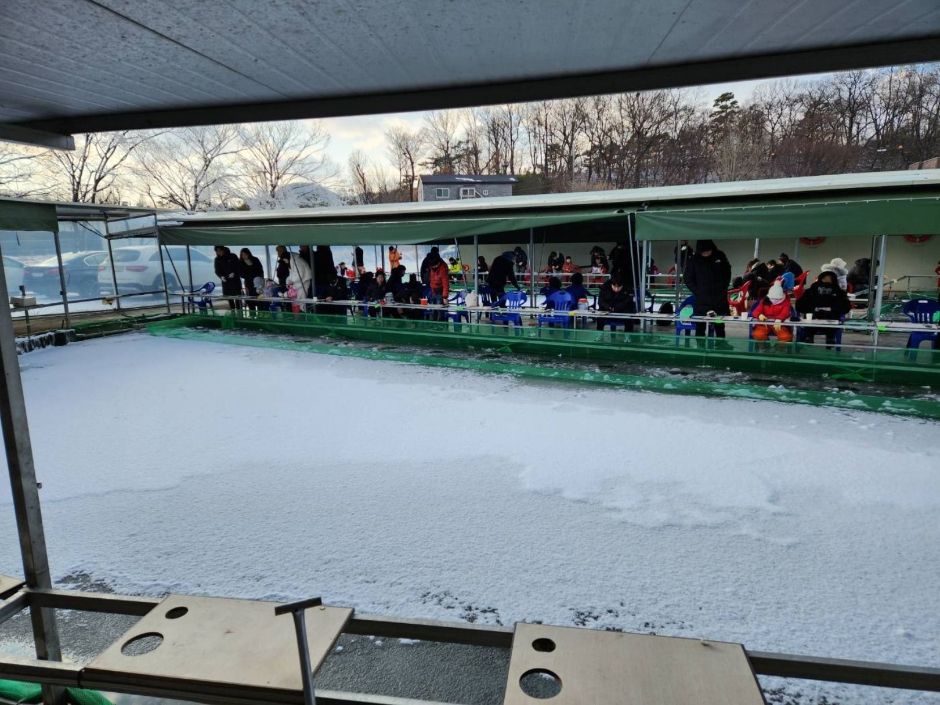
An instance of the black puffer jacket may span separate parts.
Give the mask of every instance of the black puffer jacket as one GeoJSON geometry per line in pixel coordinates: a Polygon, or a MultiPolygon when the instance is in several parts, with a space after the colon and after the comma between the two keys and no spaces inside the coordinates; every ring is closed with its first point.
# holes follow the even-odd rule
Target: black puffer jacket
{"type": "Polygon", "coordinates": [[[815,319],[826,320],[837,320],[848,314],[851,308],[851,304],[845,291],[841,289],[836,278],[832,276],[814,282],[796,302],[797,311],[803,314],[812,313],[815,319]]]}
{"type": "Polygon", "coordinates": [[[249,264],[239,258],[240,275],[244,282],[245,290],[249,296],[257,296],[258,292],[254,285],[254,279],[257,277],[264,278],[264,272],[263,267],[260,261],[257,257],[252,256],[249,264]]]}
{"type": "Polygon", "coordinates": [[[514,271],[514,261],[504,253],[503,255],[495,258],[491,266],[487,276],[487,283],[494,292],[504,292],[507,282],[511,282],[518,289],[518,285],[514,271]]]}
{"type": "Polygon", "coordinates": [[[718,314],[728,315],[730,311],[728,299],[728,290],[732,274],[730,264],[724,252],[715,248],[707,258],[697,253],[690,258],[685,270],[685,283],[695,296],[695,303],[693,309],[694,315],[701,316],[713,311],[718,314]]]}
{"type": "Polygon", "coordinates": [[[226,252],[220,256],[216,256],[214,263],[215,274],[221,281],[223,293],[229,295],[236,295],[241,293],[241,266],[239,258],[233,252],[226,252]]]}
{"type": "Polygon", "coordinates": [[[633,296],[623,286],[620,292],[615,292],[612,287],[609,280],[600,287],[598,297],[598,310],[606,312],[617,313],[635,313],[635,305],[633,296]]]}

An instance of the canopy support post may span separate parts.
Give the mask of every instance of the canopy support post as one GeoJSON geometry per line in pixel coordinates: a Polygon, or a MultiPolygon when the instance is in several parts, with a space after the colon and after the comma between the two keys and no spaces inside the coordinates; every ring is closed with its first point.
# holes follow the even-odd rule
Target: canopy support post
{"type": "MultiPolygon", "coordinates": [[[[4,442],[25,579],[31,589],[51,589],[52,585],[46,547],[39,495],[39,486],[36,476],[21,376],[17,355],[12,317],[8,306],[4,305],[0,307],[0,378],[0,421],[4,442]]],[[[30,614],[37,658],[41,660],[62,661],[55,612],[52,608],[34,606],[30,610],[30,614]]],[[[57,705],[64,702],[64,689],[43,684],[42,691],[44,705],[57,705]]],[[[4,272],[0,267],[0,291],[7,291],[4,272]]]]}
{"type": "Polygon", "coordinates": [[[112,276],[113,289],[117,310],[120,311],[122,307],[121,304],[121,300],[118,288],[113,251],[109,229],[109,221],[105,218],[105,237],[107,245],[109,258],[109,264],[112,276]]]}
{"type": "Polygon", "coordinates": [[[192,291],[195,289],[193,278],[191,256],[190,246],[186,245],[187,269],[189,281],[189,290],[192,291]]]}
{"type": "Polygon", "coordinates": [[[677,317],[679,313],[680,295],[680,277],[683,275],[681,263],[682,257],[681,240],[677,240],[676,243],[675,258],[674,262],[675,266],[674,287],[674,312],[677,317]]]}
{"type": "Polygon", "coordinates": [[[157,224],[157,218],[154,213],[154,228],[156,233],[158,252],[160,257],[161,277],[162,278],[167,314],[171,313],[171,308],[170,297],[167,282],[163,253],[163,248],[160,236],[160,230],[157,224]]]}
{"type": "Polygon", "coordinates": [[[757,259],[760,255],[759,253],[760,251],[760,240],[759,238],[755,238],[754,243],[753,257],[757,259]]]}
{"type": "MultiPolygon", "coordinates": [[[[309,245],[310,259],[310,271],[311,275],[310,286],[310,291],[309,295],[311,299],[315,297],[316,291],[316,276],[315,272],[316,256],[315,245],[309,245]]],[[[317,308],[313,307],[313,311],[315,312],[317,308]]]]}
{"type": "Polygon", "coordinates": [[[65,323],[65,328],[70,328],[70,314],[68,304],[68,297],[67,288],[63,264],[60,239],[58,231],[53,232],[58,267],[58,271],[60,283],[60,294],[62,299],[65,323]]]}
{"type": "MultiPolygon", "coordinates": [[[[638,300],[640,304],[639,312],[645,314],[646,312],[646,303],[647,281],[649,269],[649,265],[648,261],[649,255],[649,241],[643,240],[641,246],[641,257],[642,267],[640,279],[640,288],[638,296],[638,300]]],[[[640,319],[640,330],[643,334],[647,332],[647,320],[645,317],[640,319]]]]}
{"type": "Polygon", "coordinates": [[[478,269],[479,265],[479,242],[478,235],[474,234],[473,238],[474,246],[474,262],[473,266],[474,278],[474,291],[479,293],[479,273],[478,269]]]}
{"type": "MultiPolygon", "coordinates": [[[[884,265],[886,256],[887,236],[881,234],[878,249],[878,254],[875,265],[872,269],[874,280],[875,292],[873,316],[874,325],[873,336],[873,345],[877,349],[879,334],[879,325],[881,317],[881,311],[883,299],[884,278],[884,265]]],[[[872,301],[870,285],[868,297],[870,307],[872,301]]]]}
{"type": "Polygon", "coordinates": [[[274,279],[274,269],[272,265],[270,245],[266,245],[265,248],[266,263],[267,267],[268,278],[274,279]]]}
{"type": "Polygon", "coordinates": [[[535,279],[533,269],[533,265],[534,261],[533,257],[534,253],[534,228],[529,227],[529,234],[528,257],[528,264],[530,283],[530,306],[534,307],[536,303],[535,294],[535,279]]]}

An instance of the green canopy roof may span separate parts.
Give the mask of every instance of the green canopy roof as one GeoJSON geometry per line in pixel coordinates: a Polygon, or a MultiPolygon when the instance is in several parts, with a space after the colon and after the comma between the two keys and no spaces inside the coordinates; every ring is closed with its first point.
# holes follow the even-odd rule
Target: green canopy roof
{"type": "Polygon", "coordinates": [[[19,231],[31,231],[58,232],[58,224],[56,206],[52,204],[48,204],[23,201],[7,200],[0,200],[0,230],[19,231]]]}
{"type": "Polygon", "coordinates": [[[612,208],[581,210],[522,212],[517,211],[510,214],[481,214],[469,217],[453,217],[439,216],[419,218],[376,220],[362,218],[322,220],[311,218],[308,222],[274,221],[246,225],[244,221],[209,223],[202,225],[160,226],[161,243],[176,245],[207,245],[222,244],[233,246],[286,244],[291,245],[408,245],[438,242],[467,241],[474,236],[500,235],[511,232],[579,222],[628,218],[627,214],[612,208]]]}
{"type": "Polygon", "coordinates": [[[940,197],[905,197],[898,195],[881,198],[849,197],[832,200],[803,200],[799,202],[770,202],[722,207],[654,210],[636,212],[636,234],[638,240],[657,240],[732,239],[802,237],[837,237],[914,234],[919,235],[940,234],[940,197]]]}

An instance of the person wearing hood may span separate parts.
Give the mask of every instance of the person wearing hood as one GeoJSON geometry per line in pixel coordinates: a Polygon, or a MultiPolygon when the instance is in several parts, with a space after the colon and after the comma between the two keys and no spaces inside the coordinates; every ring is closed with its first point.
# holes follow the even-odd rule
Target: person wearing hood
{"type": "Polygon", "coordinates": [[[318,305],[316,312],[331,315],[345,315],[347,311],[346,305],[331,302],[345,301],[349,299],[349,294],[347,284],[345,277],[340,276],[334,272],[330,281],[325,290],[323,299],[326,303],[318,305]]]}
{"type": "MultiPolygon", "coordinates": [[[[719,315],[730,315],[730,308],[728,298],[728,290],[732,275],[731,266],[724,252],[718,249],[712,240],[698,240],[695,247],[695,254],[689,258],[684,274],[685,282],[695,297],[692,314],[696,316],[719,315]]],[[[705,336],[706,332],[706,322],[696,322],[696,336],[705,336]]],[[[724,324],[714,324],[715,337],[725,338],[724,324]]]]}
{"type": "Polygon", "coordinates": [[[505,290],[507,283],[511,283],[514,287],[519,288],[514,271],[514,256],[513,252],[507,251],[494,259],[487,276],[487,282],[490,288],[493,300],[496,301],[505,294],[505,290]]]}
{"type": "Polygon", "coordinates": [[[871,258],[862,258],[856,260],[853,266],[846,276],[846,290],[857,293],[867,290],[871,283],[871,258]]]}
{"type": "Polygon", "coordinates": [[[357,286],[357,299],[360,301],[368,301],[368,294],[374,282],[375,278],[374,273],[365,270],[360,276],[357,286]]]}
{"type": "Polygon", "coordinates": [[[432,260],[440,259],[439,249],[437,246],[433,246],[427,256],[422,260],[419,271],[421,282],[425,285],[429,285],[430,281],[430,268],[432,260]]]}
{"type": "MultiPolygon", "coordinates": [[[[842,320],[850,312],[851,304],[846,293],[839,284],[836,274],[831,271],[824,271],[819,274],[816,280],[803,294],[796,302],[796,309],[802,314],[812,314],[814,320],[842,320]]],[[[834,345],[837,333],[836,329],[804,327],[802,331],[805,342],[812,343],[816,335],[825,335],[827,347],[834,345]]]]}
{"type": "Polygon", "coordinates": [[[784,273],[791,273],[794,278],[799,277],[803,271],[802,267],[794,260],[789,257],[786,253],[781,253],[778,258],[778,261],[782,264],[784,273]]]}
{"type": "Polygon", "coordinates": [[[516,268],[519,272],[525,273],[528,269],[528,255],[521,246],[514,247],[514,260],[516,268]]]}
{"type": "MultiPolygon", "coordinates": [[[[242,292],[241,279],[240,280],[241,268],[239,258],[226,247],[222,245],[215,245],[215,253],[214,270],[221,283],[223,296],[240,296],[242,292]]],[[[231,309],[241,308],[239,301],[235,299],[229,299],[229,305],[231,309]]]]}
{"type": "MultiPolygon", "coordinates": [[[[428,285],[430,289],[429,303],[437,305],[446,305],[449,297],[449,289],[450,277],[447,263],[441,258],[439,254],[434,254],[429,263],[429,268],[428,285]]],[[[446,315],[441,311],[435,311],[432,315],[432,320],[444,320],[446,315]]]]}
{"type": "Polygon", "coordinates": [[[752,336],[757,341],[767,341],[771,335],[775,335],[780,342],[791,342],[793,338],[793,329],[788,326],[779,325],[785,321],[789,321],[791,317],[791,306],[789,298],[785,292],[780,280],[775,280],[768,291],[767,296],[760,300],[751,312],[752,316],[760,321],[773,321],[773,324],[759,324],[754,326],[752,336]]]}
{"type": "Polygon", "coordinates": [[[840,287],[844,290],[847,290],[848,285],[847,280],[848,271],[847,264],[843,259],[837,257],[832,259],[829,263],[824,264],[820,267],[822,272],[832,272],[836,277],[840,287]]]}

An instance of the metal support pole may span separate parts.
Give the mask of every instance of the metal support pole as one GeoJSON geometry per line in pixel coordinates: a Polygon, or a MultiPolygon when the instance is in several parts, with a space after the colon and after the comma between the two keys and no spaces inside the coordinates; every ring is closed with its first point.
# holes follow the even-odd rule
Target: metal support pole
{"type": "Polygon", "coordinates": [[[157,227],[157,245],[160,258],[161,277],[162,277],[167,313],[171,312],[170,298],[167,284],[165,268],[163,256],[163,249],[159,235],[159,230],[157,227]]]}
{"type": "Polygon", "coordinates": [[[754,242],[754,246],[753,257],[757,259],[760,255],[759,256],[760,246],[760,240],[757,238],[755,238],[754,242]]]}
{"type": "Polygon", "coordinates": [[[457,260],[460,265],[461,270],[461,274],[464,282],[465,294],[469,292],[469,287],[466,273],[466,269],[464,269],[461,254],[459,243],[456,236],[454,240],[457,253],[457,260]]]}
{"type": "MultiPolygon", "coordinates": [[[[35,589],[50,589],[52,586],[39,497],[39,484],[36,477],[21,376],[17,356],[12,317],[8,306],[4,305],[0,307],[0,376],[3,382],[0,386],[0,421],[5,448],[25,579],[28,586],[35,589]]],[[[30,613],[37,657],[42,660],[61,661],[61,653],[54,610],[47,608],[31,608],[30,613]]],[[[43,685],[43,702],[48,705],[64,702],[64,691],[60,688],[43,685]]],[[[0,291],[7,291],[4,272],[0,267],[0,291]]]]}
{"type": "Polygon", "coordinates": [[[535,278],[533,268],[534,261],[533,257],[534,253],[534,228],[529,228],[528,265],[530,275],[530,306],[534,307],[536,303],[535,294],[535,278]]]}
{"type": "MultiPolygon", "coordinates": [[[[886,257],[887,235],[880,235],[881,240],[879,244],[878,255],[873,269],[875,292],[873,318],[874,323],[873,340],[873,344],[877,349],[879,333],[878,327],[881,317],[881,310],[883,299],[883,291],[885,278],[884,274],[885,270],[884,266],[886,257]]],[[[868,297],[870,307],[872,299],[870,287],[868,297]]]]}
{"type": "MultiPolygon", "coordinates": [[[[645,302],[647,289],[647,280],[649,269],[648,257],[649,255],[649,241],[645,240],[641,244],[642,252],[641,256],[642,268],[642,274],[640,278],[640,289],[638,297],[640,304],[640,312],[646,314],[646,306],[645,302]]],[[[640,318],[640,331],[646,333],[646,318],[640,318]]]]}
{"type": "Polygon", "coordinates": [[[479,273],[478,269],[479,265],[479,244],[478,235],[474,234],[474,262],[473,266],[474,278],[474,291],[479,293],[479,273]]]}
{"type": "Polygon", "coordinates": [[[310,293],[310,297],[313,298],[316,294],[316,279],[315,275],[316,253],[315,245],[310,245],[310,260],[311,258],[310,267],[311,274],[310,293]]]}
{"type": "Polygon", "coordinates": [[[277,606],[275,610],[275,615],[290,613],[293,618],[298,646],[301,670],[303,692],[305,705],[316,705],[314,676],[311,663],[305,621],[305,610],[312,607],[316,607],[322,604],[321,598],[313,598],[308,600],[277,606]]]}
{"type": "Polygon", "coordinates": [[[191,291],[195,289],[193,280],[192,265],[191,258],[190,247],[188,244],[186,247],[187,267],[189,283],[189,290],[191,291]]]}
{"type": "Polygon", "coordinates": [[[682,274],[681,262],[682,258],[681,244],[681,240],[677,240],[674,262],[675,268],[675,279],[674,283],[675,287],[675,293],[674,312],[677,317],[679,313],[680,293],[680,278],[682,274]]]}
{"type": "Polygon", "coordinates": [[[265,252],[267,269],[268,277],[272,279],[276,278],[274,275],[275,270],[272,266],[272,262],[271,255],[270,246],[266,244],[265,248],[265,252]]]}
{"type": "Polygon", "coordinates": [[[60,292],[63,304],[65,323],[65,327],[70,329],[70,316],[68,302],[67,286],[65,276],[61,250],[60,240],[58,231],[54,231],[53,234],[57,260],[61,291],[60,292]]]}
{"type": "Polygon", "coordinates": [[[105,218],[105,237],[107,244],[109,258],[108,258],[112,276],[113,290],[118,311],[122,309],[120,294],[119,294],[112,246],[109,231],[109,221],[105,218]]]}

